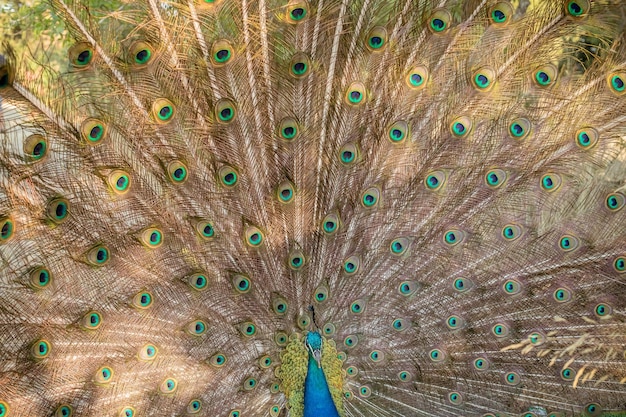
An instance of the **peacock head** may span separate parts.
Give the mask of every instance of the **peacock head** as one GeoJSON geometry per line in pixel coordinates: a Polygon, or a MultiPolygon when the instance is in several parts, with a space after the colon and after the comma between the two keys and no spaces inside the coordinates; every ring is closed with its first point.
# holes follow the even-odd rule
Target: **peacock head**
{"type": "Polygon", "coordinates": [[[305,344],[310,353],[317,363],[319,368],[321,367],[322,347],[322,339],[321,334],[317,331],[312,332],[307,332],[305,339],[305,344]]]}

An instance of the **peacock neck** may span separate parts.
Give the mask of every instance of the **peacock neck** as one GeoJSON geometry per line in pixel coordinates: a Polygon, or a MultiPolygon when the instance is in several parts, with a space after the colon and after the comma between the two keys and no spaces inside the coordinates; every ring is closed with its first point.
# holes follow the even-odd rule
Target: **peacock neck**
{"type": "Polygon", "coordinates": [[[305,380],[304,401],[304,417],[339,417],[336,407],[333,401],[325,375],[322,368],[318,366],[317,362],[309,351],[307,376],[305,380]]]}

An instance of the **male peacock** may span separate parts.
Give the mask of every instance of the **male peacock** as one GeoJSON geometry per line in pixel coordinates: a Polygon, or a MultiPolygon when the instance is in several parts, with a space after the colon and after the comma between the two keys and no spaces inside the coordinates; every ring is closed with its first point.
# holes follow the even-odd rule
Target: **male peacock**
{"type": "Polygon", "coordinates": [[[73,40],[67,70],[54,75],[48,64],[15,57],[6,44],[0,70],[0,416],[342,416],[625,416],[626,392],[626,6],[619,0],[514,1],[476,0],[231,0],[130,2],[105,15],[77,1],[51,0],[51,8],[63,19],[73,40]]]}

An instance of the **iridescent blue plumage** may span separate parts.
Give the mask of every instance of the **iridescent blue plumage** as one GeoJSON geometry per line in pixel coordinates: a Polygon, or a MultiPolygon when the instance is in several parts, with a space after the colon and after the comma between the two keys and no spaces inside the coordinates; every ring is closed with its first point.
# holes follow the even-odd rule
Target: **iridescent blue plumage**
{"type": "Polygon", "coordinates": [[[331,396],[328,384],[323,370],[320,363],[322,350],[322,340],[321,335],[317,332],[309,332],[306,337],[306,344],[309,351],[308,366],[307,375],[305,380],[304,409],[304,417],[339,417],[336,407],[331,396]]]}

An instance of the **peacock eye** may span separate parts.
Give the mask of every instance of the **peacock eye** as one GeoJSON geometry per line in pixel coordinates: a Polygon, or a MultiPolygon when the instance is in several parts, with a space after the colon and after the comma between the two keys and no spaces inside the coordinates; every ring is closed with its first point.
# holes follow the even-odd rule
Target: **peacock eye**
{"type": "Polygon", "coordinates": [[[233,58],[234,54],[234,50],[231,44],[226,40],[218,40],[212,45],[211,50],[211,61],[214,67],[220,67],[224,66],[230,62],[233,58]]]}
{"type": "Polygon", "coordinates": [[[307,55],[303,53],[296,53],[292,58],[290,62],[290,75],[297,79],[303,78],[309,73],[311,64],[309,59],[307,55]]]}
{"type": "Polygon", "coordinates": [[[346,91],[345,96],[345,102],[351,106],[355,107],[364,104],[366,100],[366,90],[364,84],[360,82],[353,82],[346,91]]]}
{"type": "Polygon", "coordinates": [[[235,119],[236,113],[236,108],[234,103],[229,99],[225,98],[220,100],[216,103],[214,111],[217,121],[221,123],[226,124],[231,123],[235,119]]]}
{"type": "Polygon", "coordinates": [[[388,36],[387,31],[384,27],[378,26],[370,31],[367,36],[367,45],[368,49],[374,52],[380,51],[384,49],[387,43],[387,38],[388,36]]]}
{"type": "Polygon", "coordinates": [[[428,21],[428,27],[432,33],[438,34],[442,34],[446,32],[449,28],[451,23],[452,17],[449,11],[442,9],[438,9],[431,15],[428,21]]]}

